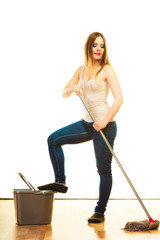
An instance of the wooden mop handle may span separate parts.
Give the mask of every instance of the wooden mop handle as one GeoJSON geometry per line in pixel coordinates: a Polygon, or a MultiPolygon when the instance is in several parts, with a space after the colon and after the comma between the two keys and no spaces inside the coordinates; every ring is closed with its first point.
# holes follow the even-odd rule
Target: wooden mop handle
{"type": "MultiPolygon", "coordinates": [[[[102,130],[101,130],[99,131],[103,139],[113,156],[121,170],[124,175],[126,179],[133,191],[136,196],[137,199],[141,205],[146,214],[149,219],[152,217],[150,215],[143,203],[141,199],[138,194],[129,178],[121,164],[113,150],[110,144],[104,134],[102,130]]],[[[84,99],[80,93],[78,94],[81,100],[84,105],[90,116],[94,123],[96,121],[94,117],[88,107],[84,99]]]]}

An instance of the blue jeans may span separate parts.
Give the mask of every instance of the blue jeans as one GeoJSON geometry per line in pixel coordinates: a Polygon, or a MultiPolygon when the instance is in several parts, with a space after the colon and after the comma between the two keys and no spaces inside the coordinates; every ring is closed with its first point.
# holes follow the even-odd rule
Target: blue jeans
{"type": "MultiPolygon", "coordinates": [[[[95,212],[103,214],[105,212],[107,203],[110,195],[112,184],[112,180],[111,165],[112,155],[109,150],[101,136],[99,132],[96,131],[93,127],[93,123],[89,123],[83,120],[81,120],[65,127],[51,134],[48,138],[48,142],[49,152],[54,171],[55,175],[55,181],[58,182],[65,183],[66,178],[65,174],[64,161],[64,156],[62,148],[62,145],[69,144],[75,144],[89,141],[93,140],[94,149],[95,153],[97,169],[100,176],[99,197],[96,208],[95,207],[95,212]]],[[[117,127],[116,122],[111,122],[102,130],[112,147],[113,146],[117,131],[117,127]]]]}

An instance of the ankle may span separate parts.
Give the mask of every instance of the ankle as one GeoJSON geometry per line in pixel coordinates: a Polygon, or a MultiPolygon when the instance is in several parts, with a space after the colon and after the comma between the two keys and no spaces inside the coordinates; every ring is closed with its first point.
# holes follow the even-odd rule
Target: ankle
{"type": "Polygon", "coordinates": [[[55,182],[57,184],[66,186],[64,185],[67,185],[63,182],[55,182]]]}

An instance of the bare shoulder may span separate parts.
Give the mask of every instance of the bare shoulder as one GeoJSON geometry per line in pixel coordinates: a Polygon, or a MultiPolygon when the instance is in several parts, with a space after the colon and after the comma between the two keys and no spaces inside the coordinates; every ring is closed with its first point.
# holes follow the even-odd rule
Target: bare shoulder
{"type": "Polygon", "coordinates": [[[112,66],[110,65],[105,65],[104,68],[103,79],[104,77],[105,81],[111,81],[113,79],[117,78],[116,75],[116,74],[112,66]]]}
{"type": "Polygon", "coordinates": [[[110,74],[115,73],[115,72],[112,66],[110,65],[105,65],[104,68],[104,74],[110,74]]]}
{"type": "Polygon", "coordinates": [[[84,67],[84,65],[82,65],[78,67],[75,73],[76,75],[80,76],[81,72],[84,67]]]}

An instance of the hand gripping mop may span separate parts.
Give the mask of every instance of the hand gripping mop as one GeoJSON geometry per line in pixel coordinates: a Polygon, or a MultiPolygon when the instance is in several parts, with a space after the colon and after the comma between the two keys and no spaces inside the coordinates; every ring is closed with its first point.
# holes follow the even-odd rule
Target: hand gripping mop
{"type": "MultiPolygon", "coordinates": [[[[124,230],[134,232],[140,231],[157,229],[159,226],[159,221],[157,220],[153,220],[143,203],[137,192],[134,187],[125,171],[122,166],[114,152],[112,148],[104,134],[102,130],[99,131],[104,141],[112,154],[112,155],[116,161],[121,170],[124,175],[126,179],[133,191],[136,196],[137,199],[141,205],[149,220],[138,221],[130,222],[126,223],[124,230]]],[[[90,116],[93,121],[94,123],[95,121],[95,120],[86,103],[83,98],[81,94],[79,92],[79,96],[81,100],[84,105],[90,116]]]]}

